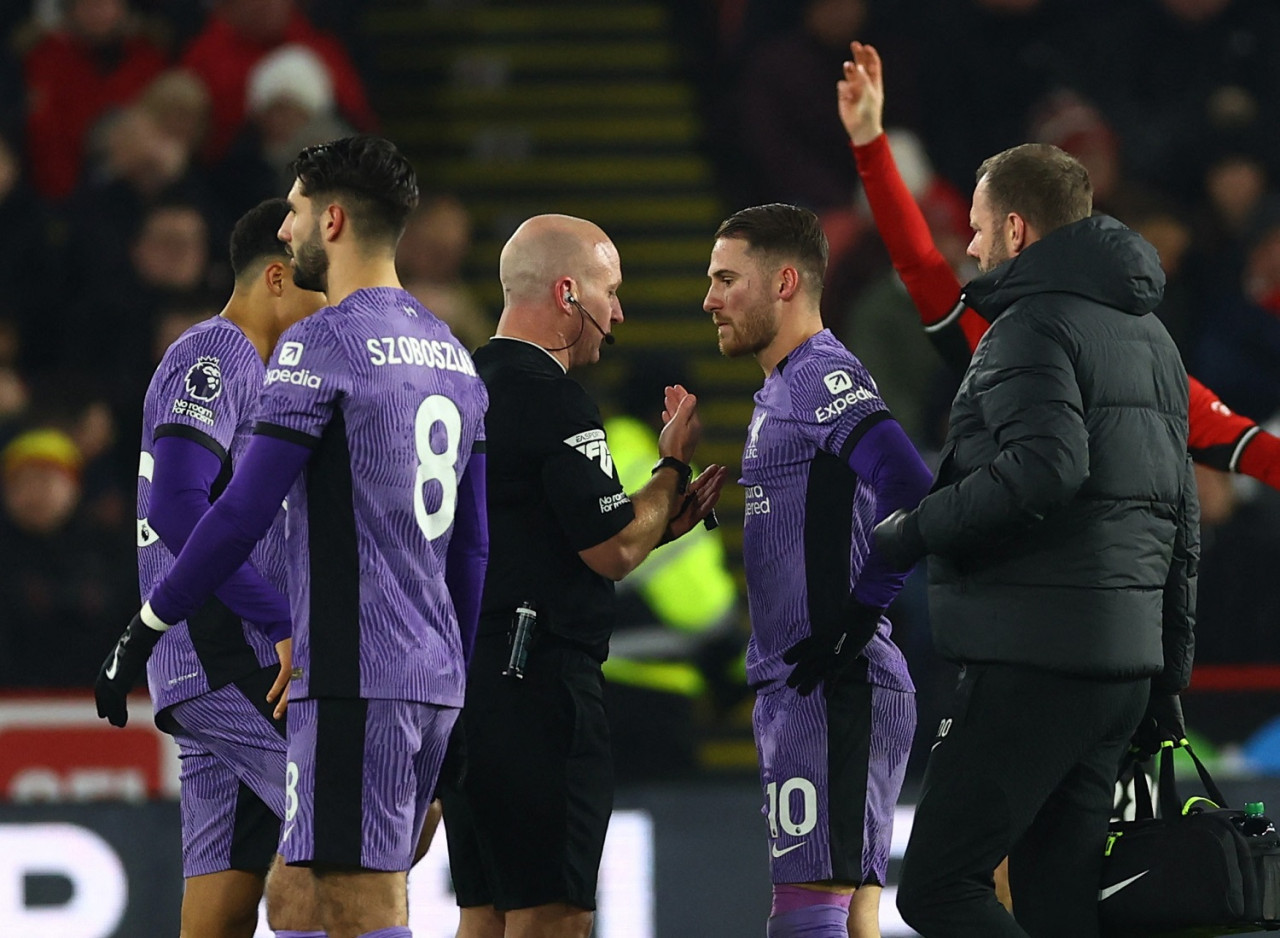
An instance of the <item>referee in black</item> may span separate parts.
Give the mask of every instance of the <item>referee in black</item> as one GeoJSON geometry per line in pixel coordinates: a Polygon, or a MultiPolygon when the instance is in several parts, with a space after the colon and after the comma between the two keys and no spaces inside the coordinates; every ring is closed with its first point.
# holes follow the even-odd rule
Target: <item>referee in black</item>
{"type": "Polygon", "coordinates": [[[567,371],[599,360],[600,348],[623,317],[617,293],[622,279],[618,251],[603,231],[591,221],[545,214],[525,221],[505,244],[499,264],[505,303],[496,336],[473,356],[491,399],[486,419],[490,553],[481,617],[461,722],[467,765],[461,783],[442,788],[452,875],[461,914],[458,938],[587,938],[591,931],[598,869],[613,799],[613,772],[601,674],[614,619],[614,582],[628,574],[661,542],[681,535],[710,514],[727,473],[713,466],[691,481],[690,465],[700,433],[695,397],[678,386],[666,388],[662,428],[651,481],[628,497],[614,468],[598,407],[567,371]]]}

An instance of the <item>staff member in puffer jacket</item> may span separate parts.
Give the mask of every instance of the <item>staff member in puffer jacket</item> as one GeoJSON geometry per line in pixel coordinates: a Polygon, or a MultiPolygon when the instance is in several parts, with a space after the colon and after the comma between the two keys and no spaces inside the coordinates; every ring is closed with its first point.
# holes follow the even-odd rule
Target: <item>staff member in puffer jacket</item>
{"type": "Polygon", "coordinates": [[[947,441],[934,488],[915,510],[893,514],[874,531],[881,554],[905,567],[930,554],[930,608],[937,651],[963,666],[953,702],[937,731],[904,863],[898,903],[904,918],[924,937],[1098,936],[1097,893],[1117,766],[1132,737],[1183,736],[1177,694],[1190,680],[1199,512],[1187,447],[1189,385],[1175,345],[1153,313],[1165,281],[1153,246],[1105,215],[1091,218],[1091,186],[1084,166],[1054,146],[1023,144],[982,163],[969,217],[975,234],[968,250],[984,273],[965,288],[964,300],[993,324],[979,343],[953,404],[947,441]],[[1016,920],[998,904],[992,885],[992,869],[1008,854],[1016,920]]]}

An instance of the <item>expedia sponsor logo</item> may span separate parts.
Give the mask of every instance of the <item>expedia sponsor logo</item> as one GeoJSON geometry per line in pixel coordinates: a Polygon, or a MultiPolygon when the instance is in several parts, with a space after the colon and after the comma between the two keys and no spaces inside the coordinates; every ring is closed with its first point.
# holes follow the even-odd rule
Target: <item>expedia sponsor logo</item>
{"type": "Polygon", "coordinates": [[[835,370],[825,376],[823,380],[829,392],[833,395],[841,394],[853,387],[853,381],[847,372],[843,370],[835,370]]]}
{"type": "Polygon", "coordinates": [[[629,504],[631,500],[625,493],[616,493],[616,494],[598,498],[600,514],[606,514],[626,504],[629,504]]]}
{"type": "Polygon", "coordinates": [[[317,390],[322,384],[322,377],[313,373],[307,369],[296,369],[274,368],[267,371],[264,384],[284,383],[301,386],[317,390]]]}
{"type": "Polygon", "coordinates": [[[304,344],[299,342],[289,341],[283,343],[278,357],[280,366],[295,366],[299,364],[304,350],[304,344]]]}
{"type": "Polygon", "coordinates": [[[179,399],[173,402],[172,412],[177,415],[187,416],[211,426],[215,423],[213,410],[191,401],[179,399]]]}
{"type": "Polygon", "coordinates": [[[563,442],[598,464],[603,473],[612,478],[614,462],[605,438],[605,431],[601,429],[592,429],[567,438],[563,442]]]}
{"type": "Polygon", "coordinates": [[[476,376],[477,372],[469,355],[459,347],[448,342],[404,336],[393,337],[370,338],[366,342],[370,362],[375,366],[398,365],[404,364],[448,370],[476,376]]]}
{"type": "Polygon", "coordinates": [[[865,388],[859,387],[849,391],[843,396],[835,399],[830,404],[815,409],[815,418],[820,423],[835,419],[845,412],[851,406],[860,401],[873,401],[878,399],[876,394],[865,388]]]}
{"type": "Polygon", "coordinates": [[[761,515],[770,513],[771,509],[770,501],[762,486],[758,485],[745,486],[745,509],[744,513],[747,518],[753,515],[761,515]]]}

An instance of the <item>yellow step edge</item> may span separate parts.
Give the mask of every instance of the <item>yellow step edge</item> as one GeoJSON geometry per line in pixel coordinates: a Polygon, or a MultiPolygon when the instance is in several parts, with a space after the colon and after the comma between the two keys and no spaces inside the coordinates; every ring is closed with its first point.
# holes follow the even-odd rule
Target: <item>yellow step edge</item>
{"type": "Polygon", "coordinates": [[[600,225],[608,232],[612,226],[639,226],[661,228],[676,226],[705,227],[711,233],[724,216],[720,203],[713,195],[692,193],[682,196],[641,196],[622,194],[610,197],[596,197],[581,193],[559,193],[540,200],[494,199],[478,192],[464,199],[477,225],[491,225],[502,219],[514,218],[519,219],[550,212],[570,214],[589,219],[600,225]]]}
{"type": "Polygon", "coordinates": [[[430,148],[446,145],[456,147],[471,147],[486,136],[507,139],[513,138],[537,147],[548,145],[587,144],[622,146],[628,144],[681,144],[693,147],[702,132],[701,124],[692,114],[660,115],[642,115],[604,119],[528,120],[500,118],[473,120],[456,120],[441,124],[421,119],[389,123],[384,132],[403,149],[430,148]]]}
{"type": "Polygon", "coordinates": [[[596,112],[598,117],[607,118],[625,109],[692,109],[696,103],[692,89],[680,82],[652,81],[626,82],[611,81],[591,84],[546,84],[524,85],[502,84],[490,87],[403,88],[389,91],[383,95],[382,109],[388,112],[405,109],[406,98],[420,103],[413,111],[463,110],[469,112],[497,107],[506,108],[508,114],[538,113],[549,110],[560,111],[586,110],[596,112]]]}
{"type": "Polygon", "coordinates": [[[699,156],[664,156],[649,157],[537,158],[515,162],[463,160],[433,161],[424,166],[421,175],[437,186],[490,188],[504,186],[535,187],[541,189],[565,187],[578,188],[697,185],[709,187],[712,183],[712,171],[706,160],[699,156]]]}
{"type": "Polygon", "coordinates": [[[665,31],[668,24],[666,10],[655,4],[618,6],[614,5],[543,4],[517,6],[491,6],[469,9],[432,10],[420,8],[370,10],[363,17],[363,28],[371,35],[400,35],[419,32],[446,35],[474,33],[508,33],[534,31],[588,33],[635,31],[665,31]]]}

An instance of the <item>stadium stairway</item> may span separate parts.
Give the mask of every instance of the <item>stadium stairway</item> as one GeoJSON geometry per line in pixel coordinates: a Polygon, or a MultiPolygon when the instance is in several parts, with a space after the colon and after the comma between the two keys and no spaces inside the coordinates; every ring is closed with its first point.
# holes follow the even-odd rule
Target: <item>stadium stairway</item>
{"type": "MultiPolygon", "coordinates": [[[[683,75],[667,6],[648,0],[611,0],[607,3],[440,0],[371,0],[364,15],[364,39],[377,53],[378,75],[371,90],[386,132],[414,161],[425,189],[457,193],[472,213],[476,234],[466,277],[484,306],[496,314],[503,304],[497,273],[500,248],[519,221],[541,212],[561,212],[589,218],[605,228],[619,248],[625,280],[620,295],[626,316],[616,344],[587,378],[607,396],[625,358],[642,353],[647,361],[667,355],[682,363],[699,398],[705,434],[698,461],[724,463],[736,475],[760,373],[753,360],[725,361],[715,348],[715,333],[701,307],[712,233],[725,213],[717,195],[712,166],[700,148],[702,131],[694,86],[683,75]]],[[[728,485],[719,510],[732,563],[741,585],[742,487],[728,485]]],[[[740,747],[726,740],[730,747],[707,755],[728,767],[741,763],[740,747]]]]}

